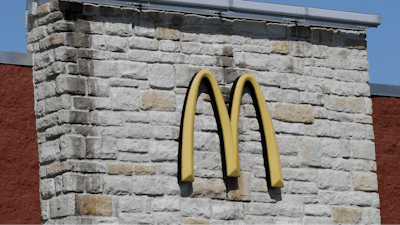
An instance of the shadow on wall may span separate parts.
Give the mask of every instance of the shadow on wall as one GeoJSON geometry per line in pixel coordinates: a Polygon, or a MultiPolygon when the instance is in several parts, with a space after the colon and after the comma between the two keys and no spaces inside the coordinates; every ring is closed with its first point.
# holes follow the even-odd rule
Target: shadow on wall
{"type": "MultiPolygon", "coordinates": [[[[224,139],[222,131],[220,117],[210,82],[206,79],[202,80],[198,94],[198,98],[203,98],[203,94],[205,94],[211,103],[214,117],[216,121],[220,147],[221,163],[222,174],[225,186],[226,194],[230,200],[251,200],[250,175],[245,172],[239,177],[227,177],[226,166],[224,139]]],[[[184,118],[188,95],[190,90],[189,88],[186,94],[181,117],[179,140],[178,163],[178,168],[177,179],[178,179],[182,197],[200,197],[205,193],[210,194],[214,193],[216,198],[224,196],[223,193],[217,193],[219,188],[213,189],[213,185],[211,180],[207,186],[197,182],[195,190],[192,182],[182,182],[182,142],[184,118]],[[221,194],[222,196],[217,196],[221,194]]],[[[262,176],[267,182],[268,193],[271,199],[278,201],[282,201],[281,188],[275,188],[271,187],[269,163],[268,162],[267,148],[265,136],[259,108],[253,87],[250,85],[246,84],[243,91],[242,97],[247,94],[251,96],[252,103],[255,108],[261,139],[262,151],[265,172],[262,176]]],[[[229,116],[231,115],[231,111],[234,89],[226,88],[221,88],[223,93],[224,100],[227,105],[229,116]],[[227,98],[229,95],[229,101],[227,98]]],[[[233,87],[235,87],[238,80],[237,78],[233,83],[233,87]]],[[[194,74],[189,86],[190,87],[196,74],[194,74]]],[[[243,131],[243,127],[239,127],[239,132],[243,131]]]]}

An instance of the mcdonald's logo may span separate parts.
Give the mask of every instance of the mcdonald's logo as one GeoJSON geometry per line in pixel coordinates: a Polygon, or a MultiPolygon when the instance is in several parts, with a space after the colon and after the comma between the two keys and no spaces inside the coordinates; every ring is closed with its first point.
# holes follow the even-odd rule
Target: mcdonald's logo
{"type": "Polygon", "coordinates": [[[226,171],[228,177],[240,177],[240,170],[238,144],[238,127],[240,106],[244,86],[246,82],[250,83],[254,90],[261,118],[266,143],[271,185],[273,187],[284,187],[279,151],[272,122],[263,94],[257,81],[251,74],[245,74],[239,77],[234,88],[233,98],[231,100],[231,113],[230,118],[221,92],[215,78],[211,72],[207,70],[201,70],[194,78],[191,84],[187,98],[183,119],[182,134],[181,171],[181,180],[187,182],[194,182],[193,158],[194,152],[194,127],[195,111],[199,88],[201,81],[205,78],[209,81],[218,111],[220,124],[222,132],[224,149],[225,153],[226,171]]]}

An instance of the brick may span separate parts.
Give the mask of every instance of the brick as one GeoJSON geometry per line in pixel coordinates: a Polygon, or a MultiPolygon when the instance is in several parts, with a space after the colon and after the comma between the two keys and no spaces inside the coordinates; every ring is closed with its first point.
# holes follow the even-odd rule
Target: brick
{"type": "Polygon", "coordinates": [[[80,215],[84,215],[105,216],[111,216],[113,211],[112,202],[112,201],[111,197],[105,196],[82,195],[78,195],[76,199],[77,203],[78,212],[80,215]]]}

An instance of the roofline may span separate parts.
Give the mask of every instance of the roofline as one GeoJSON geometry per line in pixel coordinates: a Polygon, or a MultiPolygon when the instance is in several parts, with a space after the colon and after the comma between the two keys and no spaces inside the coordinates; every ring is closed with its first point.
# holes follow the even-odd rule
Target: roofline
{"type": "Polygon", "coordinates": [[[400,86],[396,85],[379,84],[375,83],[369,83],[371,96],[377,96],[396,97],[400,97],[400,86]]]}
{"type": "Polygon", "coordinates": [[[0,64],[23,65],[21,66],[33,66],[32,61],[32,54],[30,53],[15,52],[7,51],[0,51],[0,64]]]}
{"type": "MultiPolygon", "coordinates": [[[[144,1],[134,0],[67,0],[72,2],[76,2],[111,5],[126,7],[136,7],[140,6],[143,9],[149,9],[192,13],[206,15],[218,15],[222,17],[231,18],[254,19],[275,22],[280,22],[307,25],[328,27],[349,29],[362,30],[366,28],[379,26],[381,22],[380,15],[341,11],[308,7],[249,1],[239,0],[148,0],[144,1]]],[[[40,4],[46,2],[51,0],[40,0],[40,4]]],[[[26,0],[28,5],[32,0],[26,0]]]]}

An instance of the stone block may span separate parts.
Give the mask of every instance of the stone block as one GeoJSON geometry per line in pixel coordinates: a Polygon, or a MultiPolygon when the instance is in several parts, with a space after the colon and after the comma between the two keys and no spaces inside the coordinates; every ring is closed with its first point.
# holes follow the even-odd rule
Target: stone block
{"type": "Polygon", "coordinates": [[[274,204],[262,203],[249,203],[244,206],[244,213],[248,215],[267,216],[276,216],[278,213],[277,208],[274,204]]]}
{"type": "Polygon", "coordinates": [[[193,216],[204,218],[210,218],[211,216],[211,204],[209,199],[201,199],[183,198],[181,201],[181,211],[182,215],[186,217],[193,216]]]}
{"type": "Polygon", "coordinates": [[[184,218],[184,223],[185,225],[188,224],[186,225],[197,224],[205,224],[209,225],[210,223],[210,221],[205,219],[193,218],[184,218]]]}
{"type": "Polygon", "coordinates": [[[54,140],[56,141],[49,141],[39,145],[39,161],[42,163],[49,162],[59,158],[60,150],[60,141],[58,140],[54,140]]]}
{"type": "Polygon", "coordinates": [[[108,167],[108,173],[112,175],[117,175],[122,174],[124,175],[131,176],[133,171],[133,166],[130,164],[109,164],[108,167]]]}
{"type": "Polygon", "coordinates": [[[322,154],[321,149],[321,144],[319,139],[315,138],[312,138],[302,137],[300,138],[299,139],[299,146],[300,160],[302,164],[310,166],[320,166],[321,164],[321,158],[322,154]]]}
{"type": "Polygon", "coordinates": [[[54,179],[52,178],[48,179],[42,180],[40,182],[40,193],[41,199],[45,200],[48,199],[52,198],[55,194],[55,186],[54,179]]]}
{"type": "Polygon", "coordinates": [[[75,215],[76,209],[76,204],[75,195],[64,195],[62,196],[56,197],[51,199],[50,202],[50,217],[53,219],[59,218],[67,216],[71,216],[75,215]]]}
{"type": "Polygon", "coordinates": [[[179,197],[171,197],[167,196],[165,197],[157,198],[153,199],[152,206],[153,211],[156,212],[163,212],[168,211],[172,212],[174,211],[178,211],[181,209],[180,204],[181,201],[179,197]]]}
{"type": "Polygon", "coordinates": [[[280,216],[293,217],[299,217],[303,216],[304,212],[304,206],[302,198],[295,196],[288,197],[290,196],[288,196],[277,203],[278,211],[280,216]]]}
{"type": "Polygon", "coordinates": [[[361,173],[355,172],[353,173],[354,183],[354,189],[357,191],[377,191],[378,189],[378,184],[377,177],[376,173],[361,173]]]}
{"type": "Polygon", "coordinates": [[[84,195],[78,195],[76,199],[77,209],[79,215],[83,215],[104,216],[111,216],[113,211],[113,207],[112,198],[107,196],[84,195]]]}
{"type": "Polygon", "coordinates": [[[119,208],[121,212],[128,213],[133,213],[140,212],[142,211],[144,207],[144,203],[143,198],[131,197],[121,197],[119,201],[119,208]]]}
{"type": "Polygon", "coordinates": [[[127,124],[126,127],[126,137],[130,138],[141,139],[148,139],[152,137],[152,135],[154,127],[150,126],[152,125],[144,124],[127,124]]]}
{"type": "Polygon", "coordinates": [[[111,97],[112,105],[113,109],[120,110],[128,110],[135,111],[139,110],[140,104],[140,93],[138,90],[127,88],[113,88],[111,91],[111,97]]]}
{"type": "Polygon", "coordinates": [[[319,205],[308,204],[304,206],[304,211],[305,215],[312,216],[323,216],[330,217],[332,214],[332,209],[330,206],[320,205],[319,205]]]}
{"type": "Polygon", "coordinates": [[[289,73],[302,74],[303,72],[304,66],[303,61],[298,58],[287,56],[275,55],[271,55],[269,59],[270,65],[269,67],[270,71],[284,73],[289,73]]]}
{"type": "Polygon", "coordinates": [[[110,94],[110,84],[108,80],[102,79],[88,79],[88,93],[90,96],[103,97],[108,97],[110,94]]]}
{"type": "Polygon", "coordinates": [[[330,96],[325,99],[325,106],[327,109],[332,110],[344,112],[357,113],[361,113],[364,111],[363,106],[363,100],[361,99],[337,97],[335,96],[330,96]]]}
{"type": "Polygon", "coordinates": [[[275,119],[292,122],[313,123],[314,119],[313,110],[311,106],[304,106],[292,105],[282,104],[278,104],[274,106],[274,112],[273,116],[275,119]]]}
{"type": "Polygon", "coordinates": [[[109,112],[99,111],[97,112],[93,112],[92,117],[92,123],[96,125],[105,126],[120,126],[124,124],[125,120],[124,114],[123,113],[115,112],[109,112]]]}
{"type": "Polygon", "coordinates": [[[61,150],[60,155],[61,159],[63,159],[84,158],[85,156],[85,139],[81,137],[76,137],[63,135],[60,139],[61,150]]]}
{"type": "Polygon", "coordinates": [[[241,68],[246,68],[261,71],[266,71],[270,69],[270,56],[262,54],[248,53],[237,52],[233,54],[235,65],[241,68]]]}
{"type": "Polygon", "coordinates": [[[68,77],[58,76],[56,79],[56,85],[57,93],[66,93],[82,95],[86,93],[86,87],[85,80],[84,78],[74,77],[68,77]]]}
{"type": "Polygon", "coordinates": [[[100,193],[102,193],[102,180],[100,176],[98,175],[88,175],[90,176],[85,176],[85,189],[87,193],[95,194],[100,193]]]}
{"type": "Polygon", "coordinates": [[[47,37],[41,40],[40,40],[39,44],[41,52],[42,51],[51,48],[56,47],[62,45],[63,45],[64,41],[64,35],[62,34],[54,34],[52,35],[47,37]]]}
{"type": "Polygon", "coordinates": [[[156,30],[157,38],[160,39],[178,40],[179,40],[181,36],[181,32],[178,30],[171,27],[157,27],[156,30]]]}
{"type": "Polygon", "coordinates": [[[142,80],[147,79],[148,75],[148,64],[144,63],[130,62],[118,62],[118,70],[122,78],[129,78],[142,80]]]}
{"type": "Polygon", "coordinates": [[[129,47],[132,49],[137,49],[154,50],[158,50],[159,46],[159,42],[157,40],[146,38],[137,37],[133,37],[129,39],[129,47]]]}
{"type": "Polygon", "coordinates": [[[62,175],[63,185],[63,191],[64,193],[73,192],[83,193],[84,191],[84,176],[80,174],[68,173],[66,173],[62,175]]]}
{"type": "Polygon", "coordinates": [[[128,42],[125,38],[117,37],[107,37],[107,50],[113,52],[127,52],[128,42]]]}
{"type": "Polygon", "coordinates": [[[153,215],[145,214],[121,214],[121,215],[118,221],[119,221],[119,224],[154,224],[154,220],[153,215]]]}
{"type": "Polygon", "coordinates": [[[65,38],[65,43],[68,47],[69,46],[77,48],[90,48],[91,46],[91,36],[86,34],[76,33],[66,33],[65,38]]]}
{"type": "Polygon", "coordinates": [[[176,99],[175,94],[169,92],[163,91],[143,91],[142,94],[142,109],[148,110],[151,109],[159,111],[174,111],[176,108],[176,99]]]}
{"type": "Polygon", "coordinates": [[[179,129],[178,127],[168,126],[156,126],[153,131],[153,135],[156,140],[178,140],[179,136],[179,129]]]}
{"type": "Polygon", "coordinates": [[[230,220],[243,219],[244,217],[243,211],[243,207],[242,203],[226,202],[212,202],[211,206],[212,216],[213,219],[230,220]]]}
{"type": "Polygon", "coordinates": [[[173,88],[175,85],[175,79],[174,81],[175,75],[175,70],[173,66],[171,65],[163,65],[159,64],[161,65],[154,65],[149,68],[149,72],[148,77],[149,83],[152,88],[156,88],[169,89],[173,88]]]}
{"type": "Polygon", "coordinates": [[[129,53],[129,60],[139,62],[147,62],[149,63],[154,62],[152,63],[157,62],[158,58],[158,56],[157,52],[152,51],[136,50],[130,50],[129,53]]]}
{"type": "Polygon", "coordinates": [[[360,222],[361,222],[362,217],[361,212],[361,210],[357,208],[337,207],[333,207],[333,215],[334,223],[337,224],[356,224],[360,222]]]}
{"type": "Polygon", "coordinates": [[[88,110],[94,110],[95,106],[94,105],[94,100],[90,98],[74,98],[73,101],[75,109],[88,110]]]}
{"type": "Polygon", "coordinates": [[[251,199],[251,188],[250,175],[249,173],[241,172],[241,176],[238,178],[230,178],[228,186],[229,191],[228,192],[228,197],[230,200],[243,201],[250,201],[251,199]]]}
{"type": "Polygon", "coordinates": [[[104,180],[104,187],[103,191],[105,194],[114,195],[130,195],[130,194],[132,190],[132,181],[130,178],[122,177],[106,177],[104,180]]]}
{"type": "Polygon", "coordinates": [[[345,191],[350,190],[351,183],[350,178],[350,174],[346,172],[342,172],[330,170],[318,170],[318,183],[320,188],[323,189],[329,189],[339,191],[345,191]]]}
{"type": "Polygon", "coordinates": [[[117,151],[116,142],[115,138],[109,137],[106,137],[102,138],[87,138],[86,141],[86,157],[89,158],[110,159],[116,159],[117,157],[117,151]]]}
{"type": "Polygon", "coordinates": [[[177,161],[178,151],[178,142],[172,141],[158,141],[156,142],[151,142],[150,145],[149,152],[150,158],[153,162],[168,161],[177,161]]]}
{"type": "Polygon", "coordinates": [[[134,170],[135,174],[138,175],[155,175],[156,173],[156,166],[152,165],[135,165],[134,170]]]}

